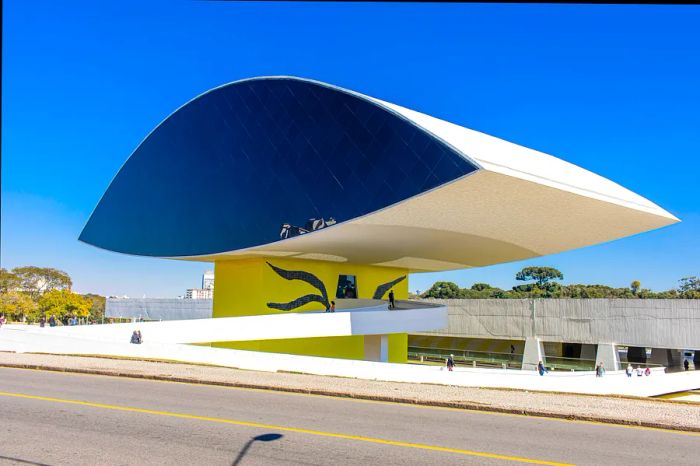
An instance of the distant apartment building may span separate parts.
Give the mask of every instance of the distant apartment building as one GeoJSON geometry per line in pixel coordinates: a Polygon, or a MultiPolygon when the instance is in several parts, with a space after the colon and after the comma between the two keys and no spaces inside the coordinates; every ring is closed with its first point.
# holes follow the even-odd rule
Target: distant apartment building
{"type": "Polygon", "coordinates": [[[187,299],[213,299],[213,288],[206,289],[187,289],[184,298],[187,299]]]}
{"type": "Polygon", "coordinates": [[[209,270],[205,271],[202,277],[202,288],[198,289],[187,289],[185,294],[184,299],[213,299],[214,279],[214,271],[209,270]]]}
{"type": "Polygon", "coordinates": [[[202,277],[202,289],[213,289],[214,285],[214,271],[210,270],[206,271],[205,271],[202,277]]]}

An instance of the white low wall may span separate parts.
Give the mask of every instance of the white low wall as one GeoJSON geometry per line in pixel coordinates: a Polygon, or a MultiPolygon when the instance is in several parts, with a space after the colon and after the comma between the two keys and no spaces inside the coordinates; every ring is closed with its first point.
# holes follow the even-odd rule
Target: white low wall
{"type": "Polygon", "coordinates": [[[447,309],[443,306],[405,310],[389,311],[386,304],[367,303],[371,307],[355,308],[351,311],[321,312],[305,312],[238,317],[173,321],[54,327],[29,327],[29,331],[106,341],[129,342],[133,331],[140,330],[145,342],[170,343],[204,343],[224,341],[242,341],[380,334],[413,332],[439,328],[447,324],[447,309]]]}
{"type": "Polygon", "coordinates": [[[422,383],[476,387],[492,387],[591,394],[608,394],[642,396],[652,396],[700,388],[700,371],[694,371],[666,374],[658,370],[648,377],[627,378],[623,371],[607,372],[603,378],[596,378],[593,372],[551,372],[543,377],[532,371],[459,368],[450,373],[442,367],[386,363],[255,352],[177,344],[148,342],[140,345],[129,344],[122,341],[101,341],[62,334],[58,332],[38,332],[23,326],[9,325],[0,329],[0,351],[50,353],[55,354],[100,355],[169,360],[193,363],[202,363],[258,371],[288,371],[322,375],[349,377],[374,380],[422,383]]]}

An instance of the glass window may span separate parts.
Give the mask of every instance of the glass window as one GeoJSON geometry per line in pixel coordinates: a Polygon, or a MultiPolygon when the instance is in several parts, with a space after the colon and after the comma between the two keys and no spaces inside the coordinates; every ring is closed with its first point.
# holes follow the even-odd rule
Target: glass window
{"type": "Polygon", "coordinates": [[[92,215],[81,235],[81,240],[107,249],[139,255],[166,256],[204,255],[263,245],[310,231],[306,226],[309,219],[341,223],[383,208],[455,179],[476,169],[470,162],[431,135],[404,119],[368,100],[329,86],[294,78],[266,78],[242,81],[218,88],[195,99],[170,116],[147,137],[121,169],[92,215]]]}
{"type": "Polygon", "coordinates": [[[339,275],[338,284],[336,294],[336,298],[343,299],[356,299],[358,296],[357,291],[356,276],[352,275],[339,275]]]}

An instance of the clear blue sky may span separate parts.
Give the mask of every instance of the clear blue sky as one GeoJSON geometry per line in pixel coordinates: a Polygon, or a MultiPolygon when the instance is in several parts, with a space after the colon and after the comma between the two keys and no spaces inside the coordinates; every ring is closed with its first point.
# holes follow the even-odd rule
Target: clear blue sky
{"type": "Polygon", "coordinates": [[[137,296],[176,296],[200,284],[200,273],[212,265],[126,256],[94,248],[76,241],[82,227],[115,173],[146,134],[176,107],[214,86],[250,76],[287,74],[318,79],[396,103],[554,155],[609,178],[661,205],[684,222],[670,227],[597,246],[529,261],[454,272],[411,275],[410,290],[424,290],[437,280],[451,280],[465,287],[481,280],[505,288],[514,285],[514,273],[527,264],[552,265],[563,271],[567,283],[599,283],[626,287],[634,278],[655,291],[675,287],[680,277],[700,274],[700,161],[700,9],[696,6],[661,6],[253,3],[178,1],[156,2],[49,1],[4,1],[3,29],[2,162],[2,267],[33,264],[64,269],[73,277],[76,291],[137,296]]]}

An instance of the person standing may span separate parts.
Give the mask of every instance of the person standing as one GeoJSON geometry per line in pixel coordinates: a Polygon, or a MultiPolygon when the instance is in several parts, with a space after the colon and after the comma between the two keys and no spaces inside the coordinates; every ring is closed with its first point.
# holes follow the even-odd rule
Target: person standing
{"type": "Polygon", "coordinates": [[[446,365],[448,369],[448,371],[453,371],[454,363],[453,355],[451,353],[450,356],[447,358],[446,365]]]}
{"type": "Polygon", "coordinates": [[[49,326],[51,327],[55,327],[57,324],[56,318],[54,314],[53,313],[49,319],[49,326]]]}
{"type": "Polygon", "coordinates": [[[330,306],[330,312],[335,312],[336,308],[336,304],[335,301],[331,301],[330,306]]]}
{"type": "Polygon", "coordinates": [[[395,299],[393,290],[394,289],[390,290],[389,295],[390,309],[395,309],[395,299]]]}
{"type": "Polygon", "coordinates": [[[690,370],[689,369],[689,363],[688,359],[685,359],[683,364],[685,372],[686,371],[690,370]]]}
{"type": "Polygon", "coordinates": [[[539,373],[540,376],[542,376],[546,373],[546,369],[543,363],[544,362],[540,360],[538,363],[537,369],[539,373]]]}
{"type": "Polygon", "coordinates": [[[632,365],[628,363],[628,365],[626,369],[626,374],[628,378],[630,378],[632,377],[633,369],[632,365]]]}
{"type": "Polygon", "coordinates": [[[603,366],[603,364],[601,361],[596,368],[596,377],[603,377],[605,372],[605,370],[603,366]]]}
{"type": "Polygon", "coordinates": [[[39,324],[41,328],[44,328],[46,323],[46,319],[45,315],[42,314],[39,320],[39,324]]]}

